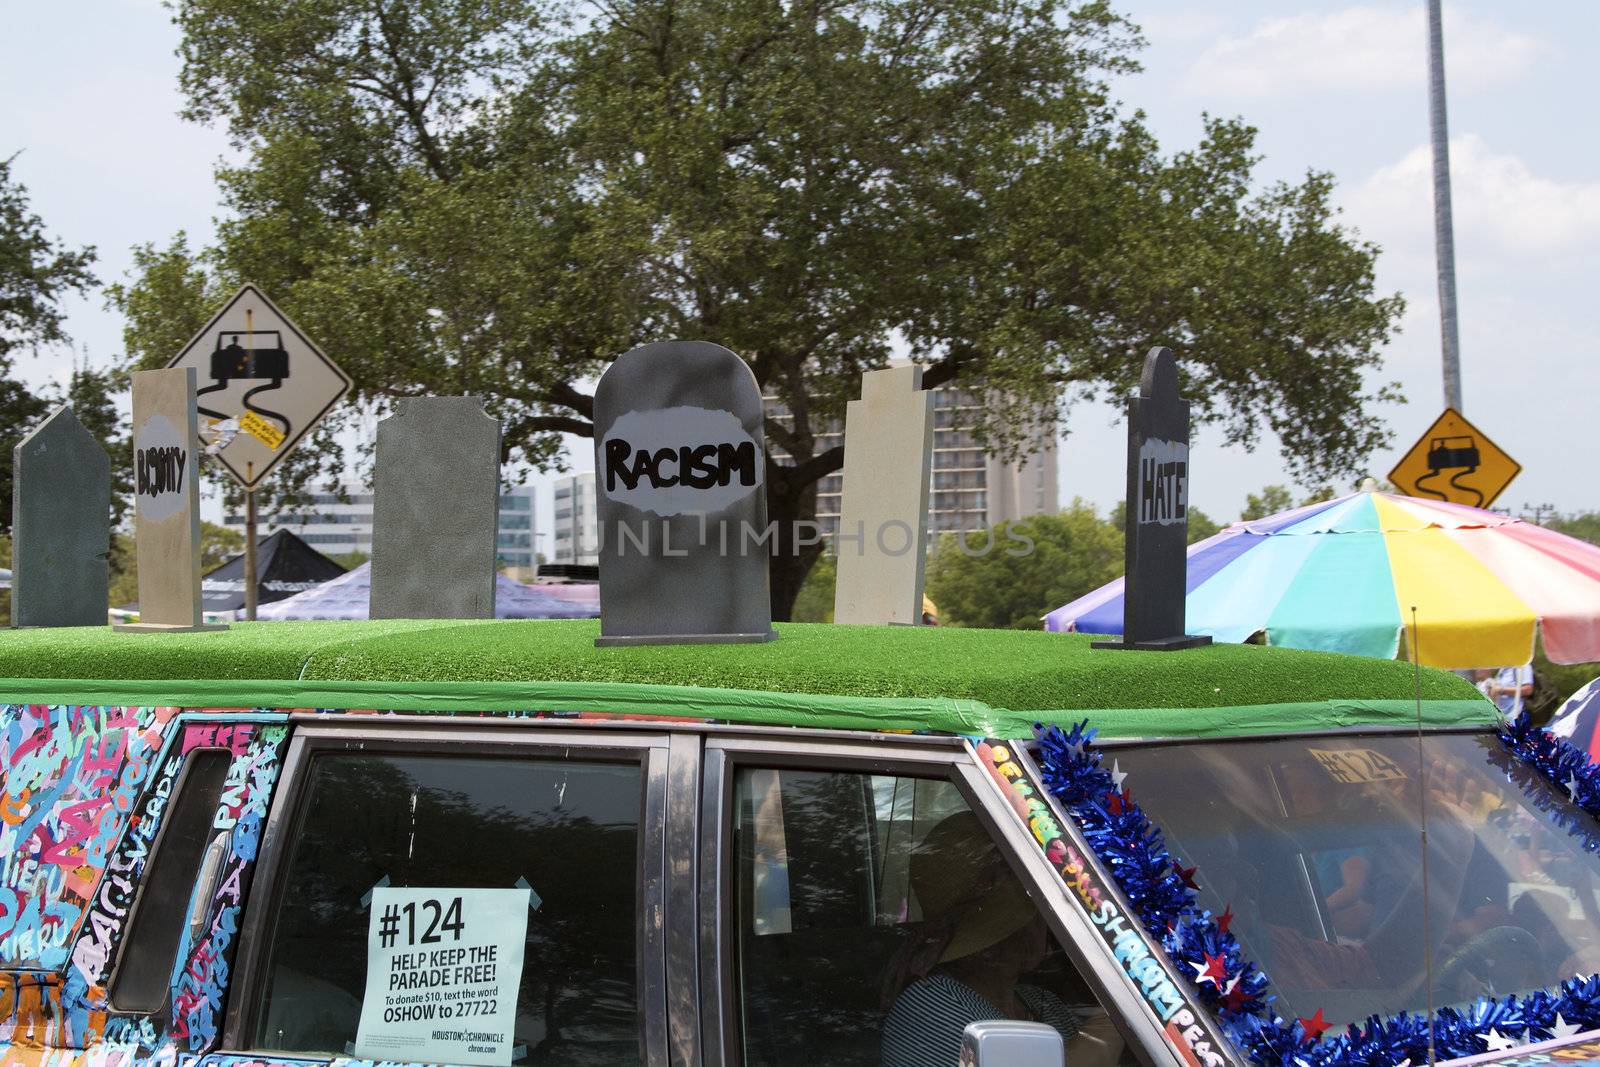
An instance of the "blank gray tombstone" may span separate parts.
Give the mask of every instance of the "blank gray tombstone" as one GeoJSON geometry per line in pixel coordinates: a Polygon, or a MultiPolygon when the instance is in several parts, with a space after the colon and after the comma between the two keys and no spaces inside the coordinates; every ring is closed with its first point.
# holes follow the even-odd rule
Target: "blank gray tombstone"
{"type": "Polygon", "coordinates": [[[480,397],[400,398],[393,415],[379,422],[376,446],[369,614],[371,618],[494,618],[501,431],[498,423],[484,412],[480,397]]]}
{"type": "Polygon", "coordinates": [[[14,448],[14,474],[12,625],[17,627],[100,626],[107,624],[111,486],[109,456],[68,407],[63,405],[14,448]]]}
{"type": "Polygon", "coordinates": [[[602,621],[598,645],[761,642],[773,639],[768,573],[773,531],[767,530],[763,401],[752,371],[737,355],[720,346],[696,340],[649,344],[624,354],[605,371],[595,393],[594,416],[602,621]]]}

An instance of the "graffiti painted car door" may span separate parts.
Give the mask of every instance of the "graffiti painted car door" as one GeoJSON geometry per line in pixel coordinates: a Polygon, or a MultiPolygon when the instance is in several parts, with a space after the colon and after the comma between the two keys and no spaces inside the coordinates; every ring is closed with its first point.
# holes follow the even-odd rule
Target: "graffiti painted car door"
{"type": "Polygon", "coordinates": [[[121,1059],[201,1052],[212,1046],[236,942],[237,926],[287,731],[285,716],[141,707],[12,705],[0,708],[0,763],[7,773],[0,801],[0,850],[6,857],[0,901],[6,933],[0,944],[0,1040],[14,1053],[29,1050],[80,1050],[121,1059]]]}

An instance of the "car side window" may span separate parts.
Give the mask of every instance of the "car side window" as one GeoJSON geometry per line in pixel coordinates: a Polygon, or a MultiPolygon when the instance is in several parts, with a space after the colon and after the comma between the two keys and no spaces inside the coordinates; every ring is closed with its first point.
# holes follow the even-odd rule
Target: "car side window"
{"type": "Polygon", "coordinates": [[[642,1063],[636,969],[638,852],[642,786],[640,765],[501,756],[453,756],[369,752],[313,755],[272,904],[263,984],[254,1015],[253,1048],[324,1057],[349,1055],[358,1032],[366,980],[368,921],[374,887],[485,888],[531,887],[521,979],[516,996],[512,1064],[642,1063]]]}
{"type": "Polygon", "coordinates": [[[126,939],[110,984],[111,1004],[119,1011],[150,1013],[159,1010],[169,997],[171,979],[186,927],[193,927],[191,900],[201,873],[202,860],[213,837],[212,823],[233,757],[226,749],[201,749],[190,752],[151,853],[147,871],[132,910],[126,939]]]}
{"type": "Polygon", "coordinates": [[[1136,1061],[1103,1008],[1054,939],[1032,901],[960,791],[949,781],[831,771],[743,768],[736,773],[733,827],[737,991],[743,1062],[750,1067],[813,1067],[818,1064],[870,1067],[956,1067],[964,1025],[982,1019],[1017,1018],[1049,1023],[1063,1033],[1072,1067],[1107,1067],[1136,1061]]]}

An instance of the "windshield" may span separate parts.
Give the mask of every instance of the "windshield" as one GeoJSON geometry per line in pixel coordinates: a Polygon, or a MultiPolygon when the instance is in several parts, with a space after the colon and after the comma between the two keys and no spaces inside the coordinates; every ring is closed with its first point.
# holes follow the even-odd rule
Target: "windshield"
{"type": "MultiPolygon", "coordinates": [[[[1309,1016],[1320,1008],[1337,1025],[1428,1008],[1415,737],[1385,735],[1115,748],[1134,798],[1165,833],[1173,855],[1198,868],[1199,904],[1219,915],[1228,907],[1243,950],[1268,975],[1282,1017],[1309,1016]]],[[[1586,840],[1600,848],[1600,826],[1487,734],[1432,734],[1423,741],[1428,771],[1428,938],[1432,944],[1433,1006],[1463,1005],[1481,996],[1527,991],[1600,969],[1600,857],[1584,850],[1586,840]]]]}

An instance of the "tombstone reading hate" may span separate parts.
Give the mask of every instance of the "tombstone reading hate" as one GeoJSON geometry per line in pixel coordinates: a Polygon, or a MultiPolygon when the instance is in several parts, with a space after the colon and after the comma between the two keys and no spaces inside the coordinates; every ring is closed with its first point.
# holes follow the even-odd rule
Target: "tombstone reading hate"
{"type": "Polygon", "coordinates": [[[906,365],[863,373],[860,399],[847,403],[841,515],[835,541],[838,559],[834,622],[839,623],[916,625],[922,614],[930,462],[933,428],[933,394],[921,389],[922,366],[906,365]]]}
{"type": "Polygon", "coordinates": [[[135,520],[140,622],[116,625],[118,630],[151,631],[226,629],[226,625],[203,625],[200,562],[200,527],[197,476],[197,444],[196,379],[192,368],[133,372],[132,378],[135,520]]]}
{"type": "Polygon", "coordinates": [[[393,414],[378,423],[375,461],[370,606],[370,618],[494,618],[501,437],[500,425],[484,411],[480,397],[400,398],[393,414]]]}
{"type": "Polygon", "coordinates": [[[1096,642],[1093,647],[1147,650],[1174,650],[1210,644],[1211,637],[1184,634],[1187,572],[1187,506],[1189,486],[1189,404],[1179,396],[1176,362],[1170,349],[1156,346],[1146,356],[1138,395],[1129,400],[1128,418],[1129,432],[1125,551],[1124,631],[1121,640],[1096,642]]]}
{"type": "Polygon", "coordinates": [[[12,626],[41,627],[104,625],[107,619],[111,489],[109,456],[69,408],[63,405],[14,448],[12,626]]]}
{"type": "Polygon", "coordinates": [[[759,642],[777,637],[771,625],[768,561],[776,533],[766,525],[764,411],[755,376],[741,359],[721,346],[693,340],[647,344],[623,355],[608,368],[595,391],[594,414],[602,626],[597,645],[759,642]]]}

